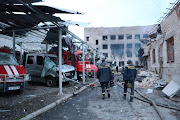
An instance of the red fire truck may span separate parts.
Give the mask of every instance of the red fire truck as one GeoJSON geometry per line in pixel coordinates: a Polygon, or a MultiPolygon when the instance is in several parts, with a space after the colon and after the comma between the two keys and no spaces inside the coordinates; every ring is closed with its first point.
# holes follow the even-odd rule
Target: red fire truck
{"type": "MultiPolygon", "coordinates": [[[[78,51],[74,52],[75,58],[75,66],[76,72],[83,72],[83,61],[82,50],[76,50],[78,51]]],[[[90,64],[90,61],[88,61],[87,55],[85,58],[85,72],[97,72],[97,67],[94,65],[90,64]]],[[[63,59],[65,64],[71,65],[70,52],[68,51],[63,51],[62,54],[63,59]]]]}
{"type": "Polygon", "coordinates": [[[0,92],[4,92],[12,90],[16,91],[18,93],[22,92],[23,88],[24,90],[25,85],[25,81],[27,81],[29,80],[29,76],[30,75],[26,74],[26,70],[23,65],[19,65],[17,61],[13,55],[11,53],[10,55],[10,50],[2,49],[1,47],[0,52],[0,92]]]}

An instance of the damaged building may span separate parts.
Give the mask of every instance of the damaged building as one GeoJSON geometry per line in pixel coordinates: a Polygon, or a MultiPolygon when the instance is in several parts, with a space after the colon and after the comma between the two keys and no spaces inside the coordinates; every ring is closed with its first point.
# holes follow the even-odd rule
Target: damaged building
{"type": "Polygon", "coordinates": [[[154,25],[149,25],[147,26],[142,26],[122,27],[89,27],[84,29],[84,36],[87,43],[91,45],[95,48],[102,52],[105,57],[107,58],[107,62],[113,63],[116,66],[122,66],[126,65],[127,60],[132,60],[134,65],[138,66],[140,65],[139,63],[138,52],[143,43],[140,42],[140,38],[142,40],[146,40],[148,37],[148,31],[154,27],[154,25]]]}
{"type": "Polygon", "coordinates": [[[143,56],[147,63],[148,69],[157,73],[161,78],[167,82],[173,81],[179,85],[180,85],[180,79],[179,81],[180,75],[180,46],[179,48],[180,42],[180,3],[178,0],[178,2],[174,4],[167,14],[160,23],[161,24],[156,25],[149,35],[149,42],[143,47],[145,52],[144,52],[143,56]]]}

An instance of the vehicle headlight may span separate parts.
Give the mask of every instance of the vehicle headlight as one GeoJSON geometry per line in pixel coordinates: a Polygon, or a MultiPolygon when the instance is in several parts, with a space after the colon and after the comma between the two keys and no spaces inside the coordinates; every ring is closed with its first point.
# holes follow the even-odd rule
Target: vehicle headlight
{"type": "Polygon", "coordinates": [[[30,79],[30,78],[29,74],[25,74],[24,76],[24,80],[27,81],[31,80],[30,79]]]}

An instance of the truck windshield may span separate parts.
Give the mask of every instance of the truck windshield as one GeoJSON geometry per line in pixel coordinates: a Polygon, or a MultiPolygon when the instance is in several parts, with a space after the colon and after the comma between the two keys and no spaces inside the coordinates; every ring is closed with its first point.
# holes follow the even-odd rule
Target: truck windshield
{"type": "Polygon", "coordinates": [[[16,60],[12,54],[5,53],[1,53],[0,51],[0,57],[1,55],[0,60],[0,65],[19,65],[16,60]]]}
{"type": "Polygon", "coordinates": [[[77,61],[83,61],[83,59],[82,54],[78,54],[77,57],[77,61]]]}

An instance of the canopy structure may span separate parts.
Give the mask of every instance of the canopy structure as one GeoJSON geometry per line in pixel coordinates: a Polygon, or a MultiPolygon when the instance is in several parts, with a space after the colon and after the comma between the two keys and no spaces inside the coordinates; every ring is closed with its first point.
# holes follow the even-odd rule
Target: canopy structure
{"type": "MultiPolygon", "coordinates": [[[[54,44],[58,45],[59,49],[58,48],[59,58],[59,65],[62,65],[61,61],[62,51],[62,45],[66,46],[63,42],[63,35],[71,35],[72,38],[78,40],[78,41],[82,46],[83,50],[83,54],[84,56],[84,51],[85,45],[88,47],[93,48],[91,49],[96,50],[81,39],[70,31],[68,29],[66,23],[64,24],[65,21],[63,20],[59,17],[54,16],[55,13],[76,14],[82,14],[81,12],[73,11],[60,8],[56,8],[48,6],[40,5],[33,5],[32,3],[36,2],[40,2],[43,0],[1,0],[0,3],[0,38],[1,38],[13,41],[13,53],[15,57],[15,43],[18,44],[22,45],[22,43],[39,43],[38,46],[42,43],[49,44],[54,44]]],[[[59,86],[62,88],[61,66],[59,66],[59,75],[60,73],[59,80],[59,86]]],[[[85,83],[84,58],[83,56],[83,84],[85,83]]],[[[61,89],[60,90],[60,94],[62,93],[62,89],[61,89]]],[[[66,43],[67,45],[67,41],[65,41],[66,43]]]]}

